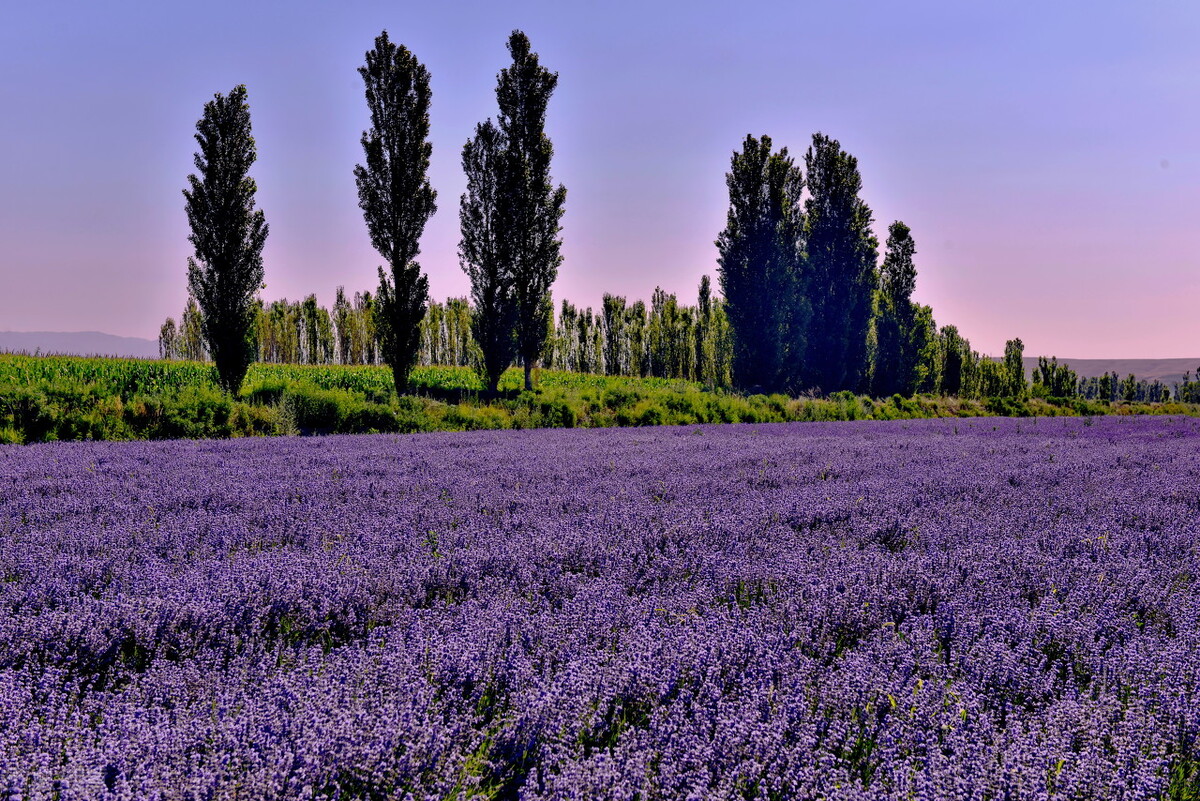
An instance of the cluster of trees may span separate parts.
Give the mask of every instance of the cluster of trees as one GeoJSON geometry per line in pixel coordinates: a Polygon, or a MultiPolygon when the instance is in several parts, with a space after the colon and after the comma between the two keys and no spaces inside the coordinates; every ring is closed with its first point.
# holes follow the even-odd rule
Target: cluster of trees
{"type": "MultiPolygon", "coordinates": [[[[332,310],[320,306],[314,294],[301,301],[276,300],[268,305],[255,299],[251,341],[255,345],[254,360],[271,363],[314,364],[380,364],[381,345],[375,319],[375,302],[371,292],[355,293],[352,300],[348,300],[342,287],[338,287],[336,300],[332,310]]],[[[212,357],[203,334],[203,313],[190,296],[179,323],[169,317],[161,326],[158,341],[160,356],[166,359],[204,360],[212,357]]]]}
{"type": "Polygon", "coordinates": [[[1158,380],[1151,381],[1138,379],[1131,372],[1123,379],[1114,371],[1101,376],[1081,379],[1073,392],[1066,393],[1070,397],[1078,396],[1087,399],[1106,400],[1114,403],[1119,400],[1133,402],[1161,402],[1170,400],[1174,397],[1185,402],[1198,402],[1200,395],[1192,395],[1186,374],[1183,384],[1177,384],[1173,393],[1171,387],[1158,380]]]}
{"type": "Polygon", "coordinates": [[[932,345],[926,352],[920,381],[914,391],[950,396],[969,398],[1005,397],[1020,398],[1029,393],[1023,367],[1023,342],[1018,338],[1007,342],[1003,360],[992,359],[973,350],[968,340],[960,334],[955,326],[947,325],[938,330],[932,341],[932,345]]]}
{"type": "Polygon", "coordinates": [[[532,370],[542,356],[553,322],[553,305],[550,290],[562,260],[559,234],[566,194],[564,186],[554,186],[549,173],[553,147],[544,130],[547,103],[557,84],[557,75],[542,67],[525,34],[514,30],[507,44],[513,63],[498,74],[496,93],[499,110],[495,124],[490,119],[478,125],[474,136],[463,149],[462,165],[467,178],[467,189],[460,201],[461,244],[458,255],[470,279],[474,314],[472,329],[481,352],[482,374],[489,390],[495,391],[501,374],[516,361],[524,367],[526,389],[532,389],[532,370]]]}
{"type": "Polygon", "coordinates": [[[800,167],[784,148],[775,151],[769,136],[747,137],[740,152],[734,152],[726,179],[730,201],[726,226],[717,239],[719,274],[733,341],[733,380],[738,388],[791,393],[849,391],[884,396],[931,392],[972,397],[1021,395],[1027,386],[1020,367],[1021,341],[1008,342],[1004,361],[998,365],[974,352],[953,325],[937,330],[931,308],[914,303],[916,245],[910,228],[901,221],[891,223],[881,265],[878,256],[878,240],[872,232],[873,213],[860,196],[862,182],[855,159],[830,137],[816,133],[800,167]]]}
{"type": "Polygon", "coordinates": [[[681,305],[676,295],[656,287],[648,307],[641,299],[628,304],[626,297],[605,293],[598,313],[588,307],[582,310],[563,300],[553,338],[549,339],[542,361],[555,369],[611,375],[672,378],[701,382],[710,387],[729,387],[731,383],[731,349],[730,330],[721,299],[712,296],[710,277],[702,276],[696,306],[681,305]]]}

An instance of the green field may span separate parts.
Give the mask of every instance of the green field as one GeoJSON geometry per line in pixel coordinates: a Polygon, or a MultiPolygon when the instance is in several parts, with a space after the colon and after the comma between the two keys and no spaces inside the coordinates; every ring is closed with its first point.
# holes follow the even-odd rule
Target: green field
{"type": "Polygon", "coordinates": [[[417,367],[405,395],[396,394],[388,367],[252,364],[242,391],[234,398],[219,392],[211,364],[195,362],[0,354],[0,442],[17,443],[64,440],[197,438],[300,434],[396,432],[552,427],[583,427],[1005,415],[1028,416],[1119,414],[1200,414],[1197,404],[1111,403],[1078,399],[996,398],[977,400],[926,396],[873,399],[842,392],[827,398],[789,398],[782,395],[741,395],[679,380],[619,377],[537,370],[535,392],[522,391],[523,373],[513,368],[503,376],[498,396],[488,398],[477,375],[467,367],[417,367]]]}

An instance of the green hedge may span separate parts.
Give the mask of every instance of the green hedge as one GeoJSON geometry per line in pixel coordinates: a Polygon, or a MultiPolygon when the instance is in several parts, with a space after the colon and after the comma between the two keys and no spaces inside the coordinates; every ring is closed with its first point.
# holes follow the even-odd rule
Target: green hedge
{"type": "Polygon", "coordinates": [[[924,396],[875,399],[843,392],[824,398],[791,398],[781,395],[744,395],[708,390],[689,382],[541,372],[537,391],[520,391],[520,371],[509,371],[498,397],[484,398],[473,374],[463,368],[421,368],[414,372],[415,393],[399,396],[390,387],[390,373],[375,367],[313,367],[254,365],[242,392],[235,398],[219,392],[208,367],[191,363],[0,355],[0,444],[69,440],[113,440],[391,432],[450,431],[508,428],[627,426],[984,416],[1047,416],[1113,414],[1199,414],[1200,406],[1189,404],[1134,404],[1051,398],[990,398],[982,401],[924,396]]]}

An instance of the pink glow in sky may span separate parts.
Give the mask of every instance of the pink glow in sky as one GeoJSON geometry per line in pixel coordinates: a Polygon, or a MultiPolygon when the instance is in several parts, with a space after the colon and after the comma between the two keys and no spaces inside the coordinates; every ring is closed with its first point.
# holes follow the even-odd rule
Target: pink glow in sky
{"type": "Polygon", "coordinates": [[[495,114],[495,73],[507,64],[506,34],[519,27],[560,80],[549,114],[554,177],[568,188],[563,264],[554,296],[597,307],[604,291],[648,299],[656,284],[692,303],[701,274],[716,275],[714,239],[724,223],[728,158],[747,133],[768,135],[800,159],[814,131],[829,133],[858,158],[879,237],[894,218],[910,224],[917,242],[917,300],[932,305],[938,324],[955,324],[979,351],[999,354],[1006,338],[1022,337],[1027,353],[1086,358],[1168,358],[1200,355],[1200,47],[1200,6],[1188,0],[978,4],[961,2],[709,3],[699,2],[249,3],[9,3],[0,23],[0,330],[90,330],[153,338],[166,316],[178,316],[186,297],[187,226],[181,192],[192,166],[194,127],[207,98],[245,82],[260,156],[253,170],[271,232],[265,251],[267,300],[316,294],[328,305],[337,286],[373,290],[377,263],[359,212],[352,173],[367,116],[357,69],[381,28],[412,50],[432,72],[432,181],[440,196],[419,257],[435,298],[466,294],[469,285],[456,260],[461,149],[477,122],[495,114]]]}

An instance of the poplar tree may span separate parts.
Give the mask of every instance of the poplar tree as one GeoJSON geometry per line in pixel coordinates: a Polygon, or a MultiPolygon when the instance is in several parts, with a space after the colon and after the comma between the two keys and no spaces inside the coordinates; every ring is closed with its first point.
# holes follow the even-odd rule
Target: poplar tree
{"type": "Polygon", "coordinates": [[[961,335],[955,325],[945,325],[938,331],[938,351],[941,362],[939,371],[940,377],[939,391],[943,395],[958,397],[963,391],[964,360],[970,349],[969,344],[961,335]]]}
{"type": "Polygon", "coordinates": [[[695,343],[695,365],[696,379],[710,389],[716,385],[715,366],[714,311],[710,278],[707,274],[702,276],[698,291],[698,299],[696,311],[695,343]]]}
{"type": "Polygon", "coordinates": [[[877,283],[877,241],[871,232],[872,212],[859,195],[862,185],[856,158],[842,150],[838,141],[817,132],[805,157],[809,196],[805,204],[805,243],[808,298],[812,307],[808,335],[803,384],[829,393],[842,390],[859,391],[865,388],[868,368],[867,345],[873,298],[877,283]]]}
{"type": "Polygon", "coordinates": [[[604,354],[605,370],[607,375],[623,375],[627,369],[628,357],[628,344],[626,340],[626,297],[604,293],[602,300],[602,324],[604,340],[604,354]]]}
{"type": "Polygon", "coordinates": [[[257,352],[255,337],[257,308],[253,298],[263,285],[264,271],[261,253],[269,230],[263,212],[254,208],[256,184],[247,172],[257,158],[245,85],[236,86],[226,97],[218,93],[205,106],[194,137],[201,148],[193,157],[198,174],[188,175],[189,188],[183,190],[195,256],[188,259],[189,294],[197,301],[203,336],[216,367],[219,385],[227,392],[237,393],[257,352]]]}
{"type": "Polygon", "coordinates": [[[915,287],[916,272],[913,260],[915,245],[909,227],[902,222],[896,220],[890,227],[876,301],[872,379],[872,391],[876,396],[909,395],[915,390],[919,351],[924,343],[917,325],[917,309],[910,299],[915,287]]]}
{"type": "Polygon", "coordinates": [[[774,154],[769,136],[746,136],[741,153],[734,152],[726,179],[730,202],[725,229],[718,235],[718,275],[733,336],[733,380],[738,388],[758,387],[770,392],[788,388],[805,350],[809,305],[800,290],[801,276],[797,247],[803,224],[799,200],[804,184],[802,175],[785,148],[774,154]]]}
{"type": "Polygon", "coordinates": [[[436,209],[436,194],[427,177],[432,145],[428,140],[430,99],[429,72],[406,47],[392,43],[384,30],[375,40],[374,49],[366,53],[366,64],[358,70],[363,79],[372,127],[361,136],[366,164],[354,167],[359,199],[372,244],[390,265],[387,274],[380,266],[375,318],[385,362],[391,366],[397,392],[404,392],[420,346],[420,324],[427,310],[428,280],[415,260],[419,252],[419,241],[428,220],[436,209]]]}
{"type": "Polygon", "coordinates": [[[520,31],[513,31],[507,44],[513,63],[499,73],[496,93],[499,107],[498,128],[504,144],[503,181],[506,199],[511,205],[507,235],[511,238],[510,263],[514,306],[516,347],[524,368],[526,390],[532,389],[532,369],[541,356],[553,310],[548,298],[562,260],[559,233],[566,193],[564,186],[554,187],[549,172],[554,147],[544,131],[547,104],[557,84],[558,76],[540,65],[537,54],[531,52],[529,38],[520,31]]]}
{"type": "Polygon", "coordinates": [[[172,317],[168,317],[161,327],[158,341],[159,355],[160,359],[169,360],[177,358],[178,344],[179,337],[176,323],[172,317]]]}
{"type": "Polygon", "coordinates": [[[185,308],[181,316],[178,333],[179,341],[177,353],[180,358],[190,361],[203,361],[209,359],[209,353],[205,342],[203,314],[194,297],[189,294],[185,308]]]}
{"type": "Polygon", "coordinates": [[[1025,376],[1023,361],[1023,341],[1019,338],[1015,338],[1006,342],[1003,364],[1003,371],[1004,384],[1002,392],[1005,396],[1020,398],[1026,394],[1028,388],[1025,376]]]}
{"type": "Polygon", "coordinates": [[[467,180],[467,188],[460,200],[461,239],[459,249],[460,264],[470,278],[473,307],[471,326],[475,339],[481,350],[480,372],[489,392],[496,393],[501,375],[511,365],[516,349],[513,335],[516,318],[510,248],[511,215],[504,196],[502,167],[505,157],[503,136],[491,121],[477,125],[475,136],[464,145],[462,163],[467,180]]]}

